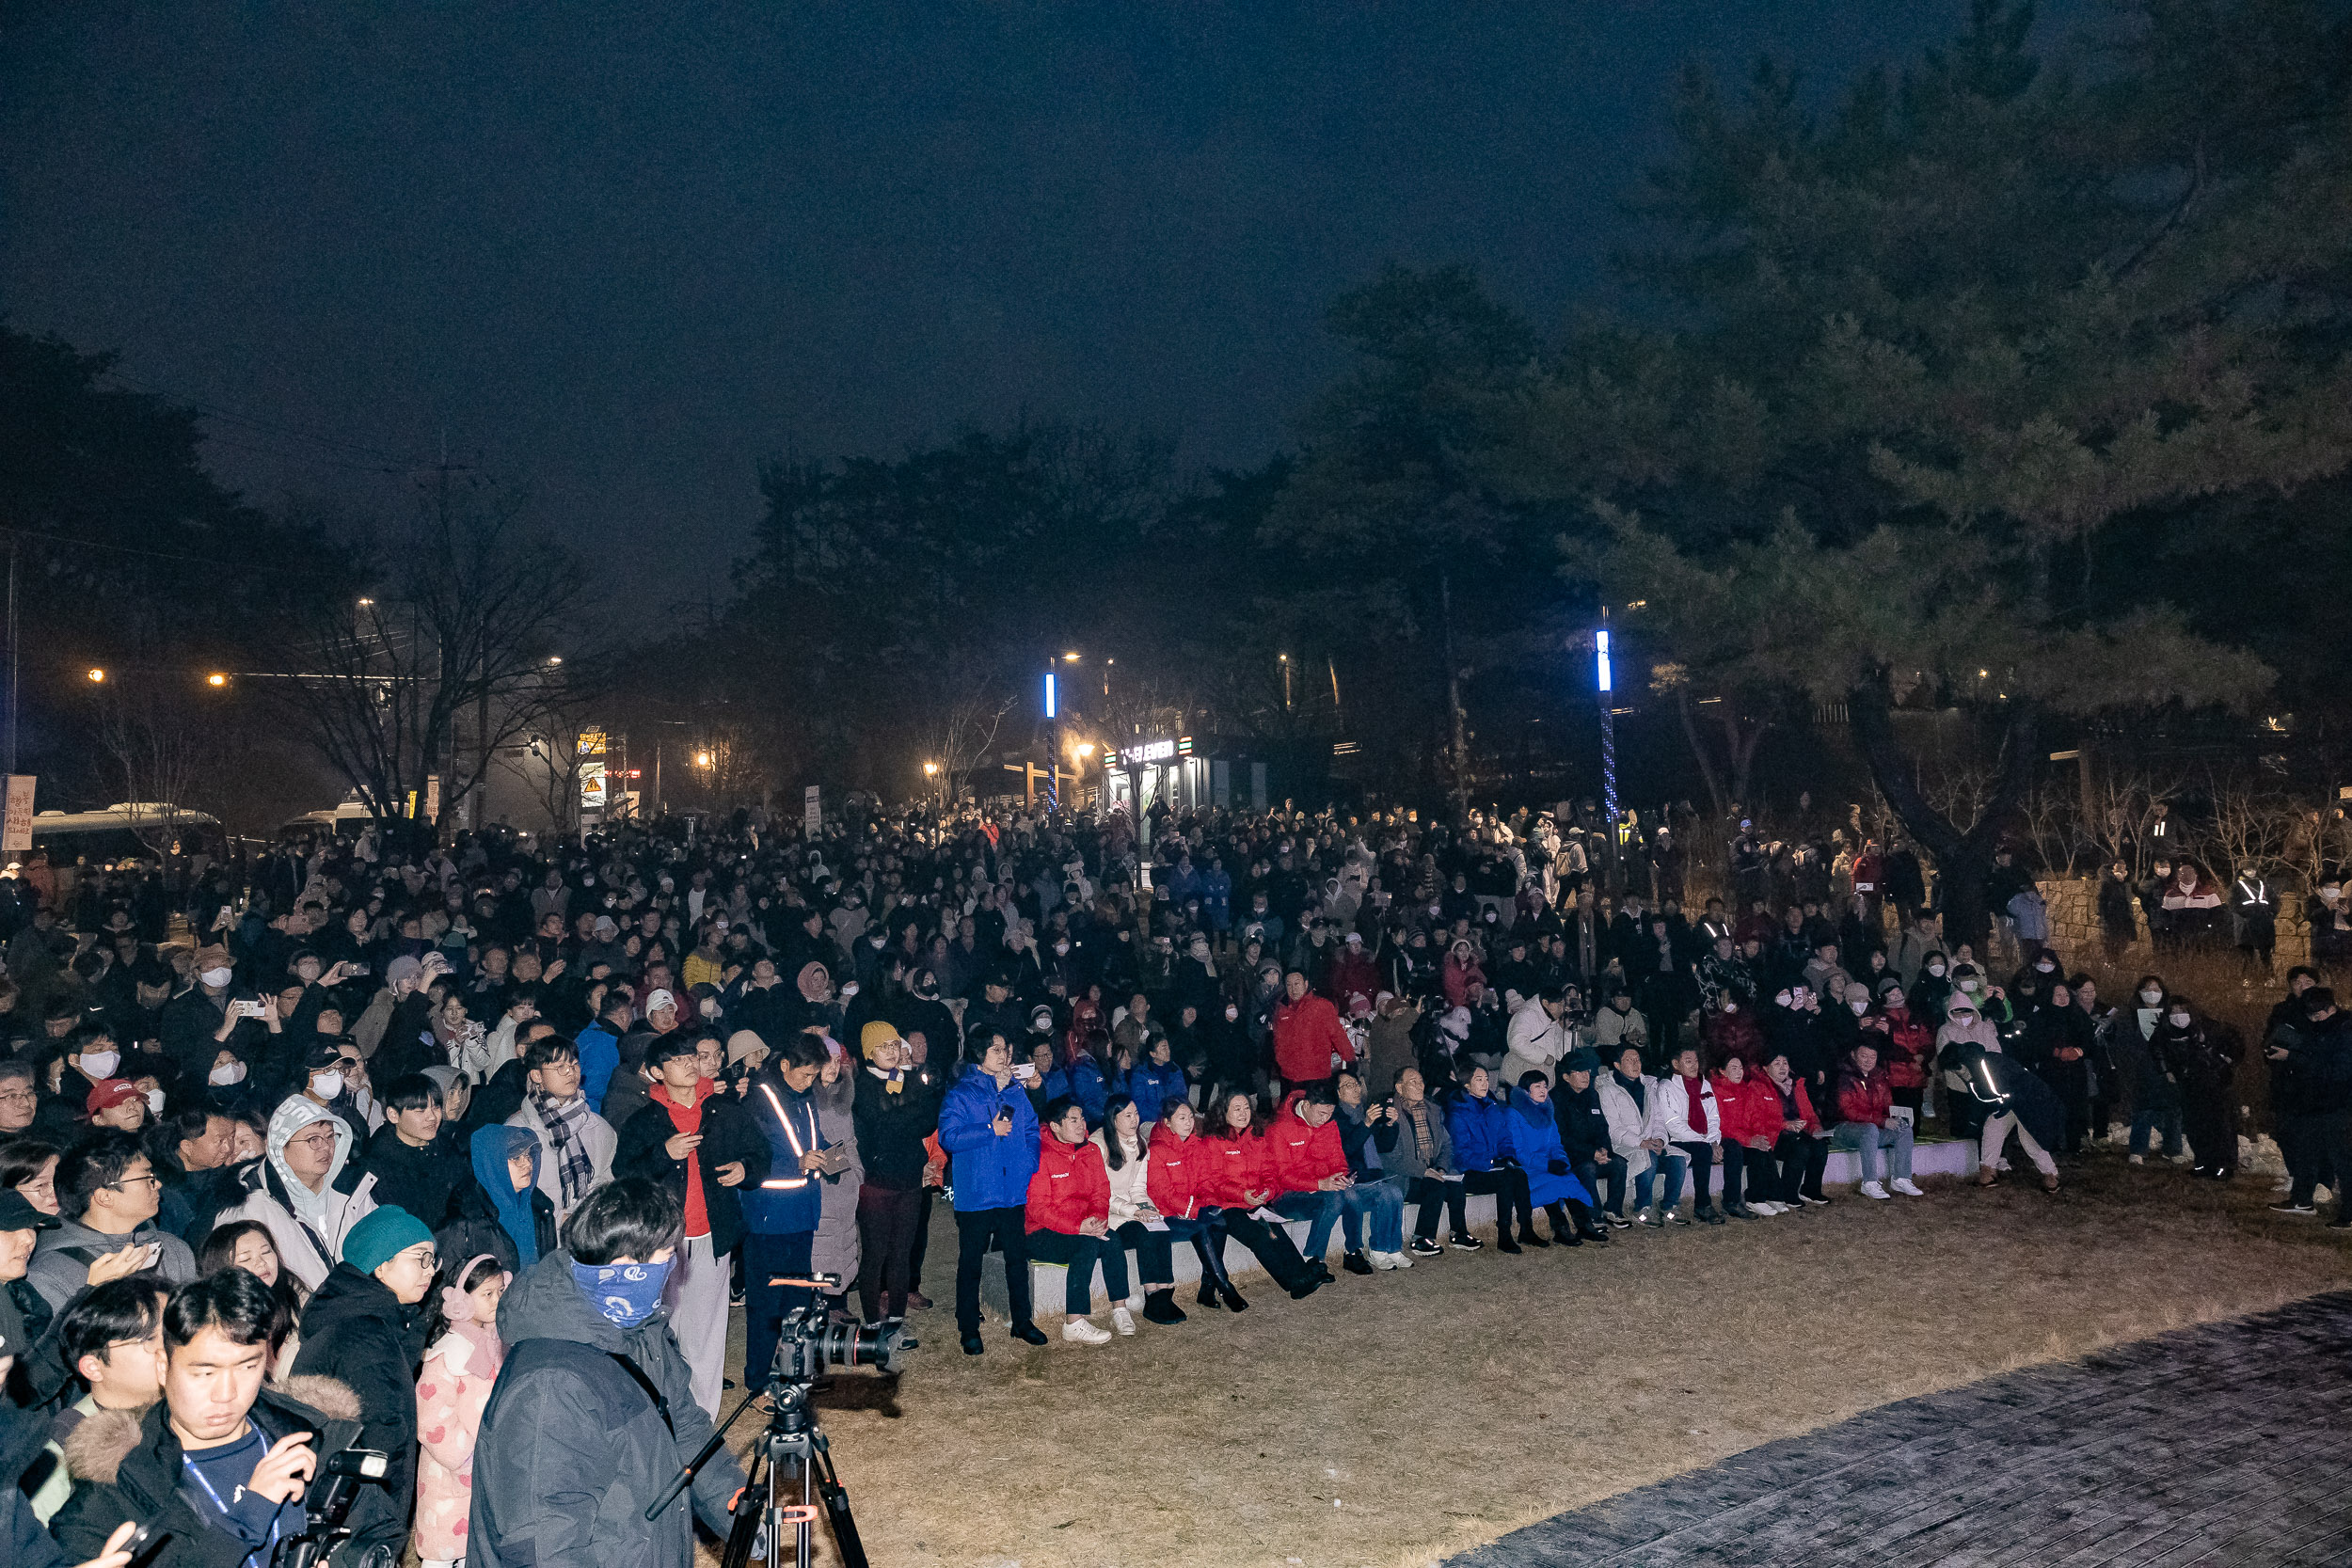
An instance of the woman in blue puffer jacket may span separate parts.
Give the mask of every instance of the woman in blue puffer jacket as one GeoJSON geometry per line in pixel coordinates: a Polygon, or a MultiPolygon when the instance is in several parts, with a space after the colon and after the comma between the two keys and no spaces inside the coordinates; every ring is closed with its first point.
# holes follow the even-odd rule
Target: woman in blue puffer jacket
{"type": "Polygon", "coordinates": [[[1492,1077],[1485,1067],[1472,1065],[1464,1083],[1447,1104],[1446,1118],[1456,1164],[1463,1174],[1467,1195],[1492,1194],[1497,1197],[1498,1248],[1504,1253],[1518,1253],[1524,1244],[1549,1246],[1533,1227],[1528,1172],[1514,1161],[1505,1143],[1504,1107],[1491,1096],[1492,1077]]]}
{"type": "Polygon", "coordinates": [[[1593,1196],[1572,1171],[1549,1098],[1551,1081],[1542,1070],[1531,1070],[1521,1075],[1519,1091],[1502,1111],[1504,1148],[1522,1169],[1528,1182],[1531,1207],[1543,1209],[1551,1220],[1552,1240],[1573,1247],[1588,1240],[1608,1241],[1593,1223],[1593,1196]]]}
{"type": "Polygon", "coordinates": [[[1032,1322],[1025,1218],[1026,1193],[1039,1161],[1039,1122],[1025,1087],[1014,1078],[1009,1049],[1001,1033],[978,1031],[966,1045],[967,1068],[946,1096],[940,1114],[938,1139],[951,1160],[949,1176],[959,1232],[957,1314],[961,1348],[969,1354],[980,1354],[978,1283],[981,1262],[993,1243],[1004,1255],[1012,1337],[1035,1346],[1047,1341],[1032,1322]]]}

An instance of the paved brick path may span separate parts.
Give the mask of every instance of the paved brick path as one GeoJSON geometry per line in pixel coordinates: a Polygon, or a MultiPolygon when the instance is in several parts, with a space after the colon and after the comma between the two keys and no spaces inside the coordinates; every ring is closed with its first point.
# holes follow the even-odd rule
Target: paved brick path
{"type": "Polygon", "coordinates": [[[2352,1563],[2352,1292],[2333,1292],[2259,1317],[2168,1335],[2070,1364],[2004,1375],[1947,1393],[1890,1404],[1809,1436],[1772,1443],[1713,1466],[1527,1528],[1449,1561],[1448,1568],[1785,1568],[1871,1564],[1893,1568],[2270,1568],[2352,1563]]]}

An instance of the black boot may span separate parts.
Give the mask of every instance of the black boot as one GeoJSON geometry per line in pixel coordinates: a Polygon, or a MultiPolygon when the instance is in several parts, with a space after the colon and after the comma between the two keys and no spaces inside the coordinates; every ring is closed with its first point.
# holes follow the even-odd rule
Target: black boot
{"type": "Polygon", "coordinates": [[[1367,1258],[1361,1251],[1349,1251],[1344,1254],[1343,1268],[1351,1274],[1369,1275],[1375,1272],[1367,1258]]]}
{"type": "Polygon", "coordinates": [[[1574,1217],[1577,1233],[1583,1241],[1605,1244],[1611,1241],[1608,1231],[1598,1224],[1594,1210],[1574,1200],[1565,1200],[1565,1206],[1574,1217]]]}
{"type": "Polygon", "coordinates": [[[1156,1323],[1168,1324],[1180,1323],[1187,1321],[1187,1315],[1175,1304],[1172,1286],[1147,1291],[1143,1314],[1146,1319],[1156,1323]]]}
{"type": "Polygon", "coordinates": [[[1565,1201],[1556,1201],[1547,1206],[1546,1212],[1551,1227],[1551,1240],[1566,1246],[1581,1246],[1584,1238],[1581,1231],[1568,1218],[1565,1201]]]}
{"type": "Polygon", "coordinates": [[[1534,1223],[1534,1213],[1532,1210],[1522,1211],[1518,1218],[1519,1241],[1523,1246],[1549,1247],[1549,1242],[1539,1234],[1534,1223]]]}
{"type": "MultiPolygon", "coordinates": [[[[1212,1247],[1207,1238],[1196,1234],[1194,1241],[1196,1254],[1202,1267],[1202,1277],[1199,1298],[1200,1305],[1214,1309],[1221,1304],[1233,1312],[1248,1310],[1248,1303],[1234,1288],[1224,1263],[1221,1244],[1212,1247]]],[[[1218,1232],[1216,1239],[1221,1243],[1222,1233],[1218,1232]]]]}

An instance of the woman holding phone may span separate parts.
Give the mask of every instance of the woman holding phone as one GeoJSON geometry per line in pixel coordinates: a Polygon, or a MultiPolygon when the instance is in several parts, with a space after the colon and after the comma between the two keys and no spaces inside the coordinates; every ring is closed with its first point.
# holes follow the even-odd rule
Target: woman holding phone
{"type": "Polygon", "coordinates": [[[1256,1124],[1254,1098],[1246,1092],[1232,1092],[1218,1101],[1216,1114],[1216,1127],[1202,1136],[1204,1171],[1198,1190],[1202,1219],[1244,1244],[1257,1258],[1274,1281],[1295,1300],[1310,1296],[1323,1283],[1323,1271],[1304,1259],[1281,1224],[1260,1219],[1256,1214],[1273,1196],[1276,1184],[1271,1146],[1256,1124]]]}

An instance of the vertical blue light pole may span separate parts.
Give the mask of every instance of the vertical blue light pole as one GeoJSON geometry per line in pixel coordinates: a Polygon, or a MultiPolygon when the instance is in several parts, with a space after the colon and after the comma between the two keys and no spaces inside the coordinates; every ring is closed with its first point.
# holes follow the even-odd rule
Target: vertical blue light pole
{"type": "Polygon", "coordinates": [[[1043,713],[1048,724],[1049,765],[1046,783],[1046,808],[1049,815],[1058,812],[1057,785],[1060,727],[1058,721],[1057,675],[1050,668],[1043,675],[1043,713]]]}
{"type": "MultiPolygon", "coordinates": [[[[1616,892],[1621,882],[1619,857],[1619,811],[1613,705],[1613,702],[1611,635],[1605,625],[1595,632],[1597,694],[1598,702],[1602,756],[1603,794],[1608,835],[1611,892],[1616,892]]],[[[1606,607],[1601,613],[1605,624],[1606,607]]]]}

